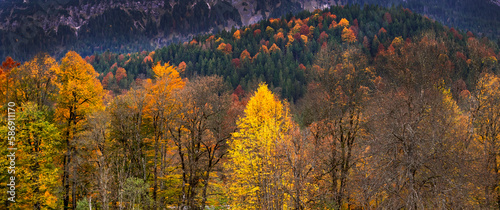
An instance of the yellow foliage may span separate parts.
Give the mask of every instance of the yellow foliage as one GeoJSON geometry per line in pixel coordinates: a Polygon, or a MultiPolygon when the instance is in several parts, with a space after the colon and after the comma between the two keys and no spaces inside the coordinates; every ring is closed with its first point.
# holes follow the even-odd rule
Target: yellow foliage
{"type": "Polygon", "coordinates": [[[266,29],[266,31],[265,32],[269,35],[267,36],[272,36],[270,35],[274,34],[274,29],[272,27],[268,26],[266,29]]]}
{"type": "Polygon", "coordinates": [[[301,39],[305,42],[303,43],[307,43],[308,41],[308,40],[307,36],[303,35],[301,35],[301,39]]]}
{"type": "Polygon", "coordinates": [[[335,26],[337,27],[349,27],[349,21],[344,18],[342,18],[340,22],[335,26]]]}
{"type": "Polygon", "coordinates": [[[286,208],[286,203],[290,203],[290,197],[284,189],[287,187],[288,183],[287,173],[280,162],[277,149],[278,144],[287,140],[287,133],[292,123],[291,119],[288,115],[288,108],[272,94],[265,84],[260,84],[258,89],[255,94],[248,103],[244,112],[245,116],[237,121],[238,131],[233,134],[229,144],[228,161],[224,166],[232,172],[229,174],[228,189],[229,193],[232,197],[231,204],[235,209],[262,209],[266,205],[272,205],[267,207],[275,209],[279,209],[286,208]],[[283,206],[276,206],[279,202],[283,206]],[[275,179],[272,177],[280,177],[275,179]]]}
{"type": "Polygon", "coordinates": [[[404,43],[402,38],[400,35],[399,37],[395,37],[391,44],[395,49],[396,47],[396,49],[401,47],[401,45],[402,47],[404,43]]]}
{"type": "Polygon", "coordinates": [[[293,43],[295,39],[294,39],[292,35],[289,34],[288,37],[288,41],[286,45],[287,48],[293,43]]]}
{"type": "Polygon", "coordinates": [[[234,32],[233,37],[237,40],[239,40],[241,38],[241,34],[240,30],[236,30],[236,32],[234,32]]]}

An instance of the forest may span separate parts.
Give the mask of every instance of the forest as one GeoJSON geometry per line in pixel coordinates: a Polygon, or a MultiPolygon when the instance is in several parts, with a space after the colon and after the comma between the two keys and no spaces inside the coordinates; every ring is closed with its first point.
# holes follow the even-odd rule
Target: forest
{"type": "Polygon", "coordinates": [[[2,137],[0,165],[6,170],[0,174],[1,188],[6,193],[15,176],[15,202],[9,201],[10,194],[2,194],[1,208],[12,209],[330,209],[500,209],[500,51],[495,41],[443,25],[403,7],[384,8],[367,5],[362,7],[354,5],[318,10],[264,20],[252,25],[211,35],[200,35],[189,41],[149,51],[123,54],[110,52],[81,57],[77,51],[69,51],[59,60],[43,52],[22,63],[7,57],[0,68],[0,101],[2,112],[0,131],[2,137]],[[6,173],[12,161],[12,147],[16,147],[15,174],[6,173]]]}

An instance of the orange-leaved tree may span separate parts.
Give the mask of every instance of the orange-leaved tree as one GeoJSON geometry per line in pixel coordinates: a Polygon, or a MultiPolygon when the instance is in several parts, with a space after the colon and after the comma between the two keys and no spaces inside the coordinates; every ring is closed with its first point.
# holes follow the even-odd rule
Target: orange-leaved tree
{"type": "Polygon", "coordinates": [[[69,192],[71,184],[72,188],[72,206],[76,208],[76,179],[72,179],[70,184],[70,173],[72,173],[71,177],[75,176],[77,168],[70,162],[76,154],[77,148],[77,142],[75,142],[76,136],[82,123],[88,114],[94,111],[103,109],[102,99],[104,95],[103,89],[97,77],[98,76],[93,67],[84,60],[80,55],[73,51],[69,51],[62,60],[58,77],[59,94],[56,107],[56,117],[60,122],[64,123],[63,128],[63,134],[65,149],[66,150],[63,164],[64,168],[63,177],[64,199],[64,207],[68,209],[70,199],[69,192]]]}
{"type": "MultiPolygon", "coordinates": [[[[167,122],[176,117],[179,113],[178,111],[181,105],[179,101],[174,97],[175,93],[184,87],[185,83],[180,77],[176,68],[168,63],[162,65],[158,62],[156,66],[153,67],[153,71],[155,75],[155,80],[147,79],[145,87],[147,93],[146,116],[150,121],[153,134],[154,144],[153,177],[154,181],[153,186],[153,208],[158,207],[158,178],[163,176],[163,171],[160,169],[164,168],[165,163],[159,163],[160,148],[166,148],[165,143],[167,127],[167,122]]],[[[162,151],[163,155],[167,151],[162,151]]]]}

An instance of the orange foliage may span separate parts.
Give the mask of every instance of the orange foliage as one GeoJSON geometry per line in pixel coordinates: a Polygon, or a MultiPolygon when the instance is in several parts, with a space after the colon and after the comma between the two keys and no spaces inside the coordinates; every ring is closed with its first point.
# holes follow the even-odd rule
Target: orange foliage
{"type": "Polygon", "coordinates": [[[352,30],[345,27],[342,32],[342,40],[345,42],[352,43],[357,41],[357,39],[353,31],[352,30]]]}
{"type": "Polygon", "coordinates": [[[199,43],[197,41],[193,39],[189,44],[190,45],[195,45],[199,43]]]}
{"type": "Polygon", "coordinates": [[[118,67],[116,62],[109,68],[112,69],[117,68],[118,67]]]}
{"type": "Polygon", "coordinates": [[[115,77],[117,82],[120,82],[123,78],[127,77],[126,70],[124,68],[120,67],[119,67],[116,72],[116,76],[115,77]]]}
{"type": "Polygon", "coordinates": [[[217,49],[225,53],[225,54],[229,54],[232,53],[232,45],[223,43],[221,43],[218,47],[217,49]]]}
{"type": "Polygon", "coordinates": [[[270,18],[269,20],[271,24],[275,25],[279,24],[280,19],[278,18],[270,18]]]}
{"type": "Polygon", "coordinates": [[[107,88],[110,80],[113,78],[113,74],[112,72],[108,72],[108,74],[105,74],[107,75],[103,78],[102,82],[102,86],[105,88],[107,88]]]}
{"type": "Polygon", "coordinates": [[[245,49],[240,55],[240,59],[243,60],[247,59],[251,59],[251,56],[249,52],[245,49]]]}
{"type": "Polygon", "coordinates": [[[387,32],[383,27],[379,30],[378,35],[379,35],[383,33],[387,33],[387,32]]]}
{"type": "Polygon", "coordinates": [[[332,20],[332,22],[329,26],[329,29],[335,28],[338,24],[337,23],[335,20],[332,20]]]}
{"type": "Polygon", "coordinates": [[[282,50],[275,44],[273,44],[269,50],[271,52],[277,52],[282,50]]]}
{"type": "Polygon", "coordinates": [[[303,64],[299,64],[299,69],[304,70],[306,70],[306,68],[303,64]]]}
{"type": "Polygon", "coordinates": [[[204,41],[208,42],[212,42],[211,41],[215,40],[215,36],[213,35],[212,35],[204,41]]]}
{"type": "Polygon", "coordinates": [[[266,47],[268,46],[262,45],[260,49],[263,53],[269,54],[269,49],[266,47]]]}
{"type": "Polygon", "coordinates": [[[284,40],[285,39],[283,33],[282,32],[278,32],[278,33],[274,35],[275,42],[276,41],[279,39],[283,39],[284,40]]]}
{"type": "Polygon", "coordinates": [[[237,40],[239,40],[241,38],[241,34],[240,30],[236,30],[236,32],[234,32],[233,37],[237,40]]]}
{"type": "Polygon", "coordinates": [[[146,63],[151,62],[152,64],[153,60],[149,55],[147,56],[143,59],[143,63],[146,63]]]}
{"type": "Polygon", "coordinates": [[[183,61],[180,63],[179,64],[177,68],[178,72],[181,73],[185,71],[183,70],[185,70],[187,66],[185,62],[183,61]]]}

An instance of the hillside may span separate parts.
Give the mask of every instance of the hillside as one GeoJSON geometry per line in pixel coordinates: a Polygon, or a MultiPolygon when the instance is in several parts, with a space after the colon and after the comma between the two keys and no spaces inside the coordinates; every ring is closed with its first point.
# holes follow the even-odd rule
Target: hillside
{"type": "MultiPolygon", "coordinates": [[[[387,11],[377,6],[369,6],[362,8],[358,6],[353,6],[346,9],[335,7],[327,11],[337,15],[333,18],[325,14],[318,16],[308,12],[302,12],[295,17],[289,16],[285,19],[275,19],[259,22],[247,27],[213,35],[197,36],[190,41],[183,44],[175,44],[152,51],[145,51],[133,54],[106,53],[93,55],[86,58],[100,74],[100,79],[109,74],[114,75],[118,67],[123,67],[130,76],[119,84],[108,85],[109,88],[118,92],[131,86],[136,78],[147,78],[152,77],[151,66],[159,61],[178,65],[183,61],[186,65],[184,75],[190,77],[197,75],[220,75],[235,88],[240,84],[247,90],[257,85],[259,81],[264,81],[274,87],[279,87],[283,97],[294,101],[302,97],[306,90],[308,73],[313,68],[317,55],[327,43],[338,48],[344,45],[345,41],[342,36],[344,28],[335,25],[343,16],[350,24],[348,28],[353,32],[355,42],[351,44],[360,48],[371,63],[376,64],[377,58],[384,51],[389,48],[396,37],[409,41],[416,41],[422,33],[432,33],[436,38],[445,44],[447,56],[454,65],[454,70],[449,77],[455,79],[463,79],[469,87],[473,86],[473,77],[477,77],[475,70],[465,62],[472,57],[498,56],[498,49],[495,43],[484,39],[479,39],[472,33],[467,33],[446,27],[429,19],[402,8],[394,8],[387,11]],[[470,48],[470,38],[481,41],[481,55],[470,48]],[[239,34],[237,39],[234,34],[239,34]]],[[[376,69],[383,74],[383,66],[376,69]]]]}
{"type": "Polygon", "coordinates": [[[130,53],[145,50],[152,50],[173,43],[187,41],[197,34],[215,33],[221,30],[229,30],[233,27],[239,28],[267,18],[279,18],[283,15],[290,13],[294,14],[305,9],[311,11],[324,8],[330,5],[363,4],[371,4],[384,6],[399,5],[421,14],[425,14],[449,26],[471,31],[480,36],[485,35],[497,40],[500,26],[499,7],[488,0],[474,1],[432,1],[366,0],[343,0],[339,1],[327,0],[275,0],[271,1],[255,0],[242,0],[226,1],[220,0],[182,1],[168,0],[138,1],[127,0],[103,1],[82,0],[78,1],[57,0],[33,0],[29,1],[13,0],[2,0],[0,4],[0,57],[10,56],[20,60],[26,60],[41,51],[46,51],[57,57],[61,57],[65,51],[72,49],[85,56],[106,51],[130,53]]]}

